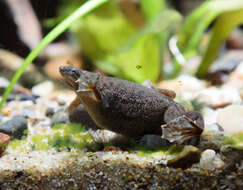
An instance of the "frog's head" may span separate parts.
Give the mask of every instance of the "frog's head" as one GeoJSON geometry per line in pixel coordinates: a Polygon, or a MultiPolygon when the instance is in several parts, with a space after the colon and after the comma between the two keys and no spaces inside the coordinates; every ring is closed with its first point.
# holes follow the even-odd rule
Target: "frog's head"
{"type": "Polygon", "coordinates": [[[67,83],[77,92],[89,91],[93,90],[96,86],[97,81],[99,78],[100,74],[98,73],[94,73],[78,69],[71,66],[61,66],[59,69],[61,74],[64,78],[67,83]]]}

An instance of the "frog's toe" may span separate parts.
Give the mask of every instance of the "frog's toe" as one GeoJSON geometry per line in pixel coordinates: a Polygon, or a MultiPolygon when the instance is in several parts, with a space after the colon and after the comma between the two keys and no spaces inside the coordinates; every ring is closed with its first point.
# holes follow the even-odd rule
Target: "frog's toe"
{"type": "MultiPolygon", "coordinates": [[[[182,115],[161,126],[162,130],[162,138],[167,140],[172,143],[183,144],[184,144],[195,138],[199,138],[203,130],[202,130],[201,126],[196,125],[204,120],[201,121],[201,118],[198,118],[198,120],[193,120],[186,115],[182,115]]],[[[187,114],[190,115],[191,113],[187,114]]]]}
{"type": "Polygon", "coordinates": [[[204,121],[202,116],[199,112],[193,111],[189,111],[184,114],[186,117],[191,119],[196,126],[202,130],[204,129],[204,121]]]}

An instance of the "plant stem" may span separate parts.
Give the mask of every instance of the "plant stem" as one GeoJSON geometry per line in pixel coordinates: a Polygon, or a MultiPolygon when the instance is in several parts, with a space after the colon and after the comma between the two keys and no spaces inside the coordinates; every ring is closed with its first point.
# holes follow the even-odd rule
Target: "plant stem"
{"type": "Polygon", "coordinates": [[[44,48],[62,33],[76,20],[88,13],[97,7],[108,1],[109,0],[91,0],[89,1],[88,1],[80,7],[75,11],[68,17],[54,28],[50,33],[46,35],[36,48],[32,50],[28,56],[27,56],[22,65],[16,72],[11,81],[8,87],[4,93],[2,97],[2,99],[0,103],[0,110],[6,100],[8,95],[11,91],[14,85],[20,77],[29,64],[33,61],[44,48]]]}
{"type": "Polygon", "coordinates": [[[217,58],[219,50],[222,44],[230,35],[233,30],[234,29],[241,24],[243,24],[243,9],[239,9],[241,10],[231,11],[227,12],[220,15],[217,19],[212,30],[212,32],[209,43],[200,65],[196,73],[196,76],[200,78],[204,77],[207,73],[210,67],[216,58],[217,58]]]}

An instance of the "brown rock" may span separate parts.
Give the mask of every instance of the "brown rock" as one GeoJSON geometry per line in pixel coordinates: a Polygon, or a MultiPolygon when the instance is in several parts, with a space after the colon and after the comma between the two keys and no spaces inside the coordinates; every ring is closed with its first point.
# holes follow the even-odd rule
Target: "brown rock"
{"type": "Polygon", "coordinates": [[[189,145],[190,146],[184,146],[182,150],[173,157],[172,158],[172,159],[167,160],[167,165],[172,167],[185,169],[189,167],[193,164],[199,162],[200,158],[200,150],[197,148],[193,146],[189,145]]]}
{"type": "Polygon", "coordinates": [[[2,133],[0,133],[0,156],[4,151],[6,146],[10,140],[10,136],[6,134],[2,133]]]}
{"type": "Polygon", "coordinates": [[[6,107],[7,108],[3,108],[1,111],[2,115],[5,116],[9,116],[10,115],[12,110],[10,108],[6,107]]]}

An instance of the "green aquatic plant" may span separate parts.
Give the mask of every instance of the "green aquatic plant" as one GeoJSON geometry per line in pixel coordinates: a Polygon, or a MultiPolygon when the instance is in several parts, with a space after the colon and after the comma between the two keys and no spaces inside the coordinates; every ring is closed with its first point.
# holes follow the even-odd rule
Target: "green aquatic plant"
{"type": "MultiPolygon", "coordinates": [[[[163,60],[164,48],[166,47],[168,30],[181,20],[181,16],[177,11],[168,9],[164,0],[144,0],[140,1],[141,9],[145,17],[143,26],[137,26],[128,19],[121,10],[117,1],[112,0],[101,6],[93,12],[77,22],[70,29],[78,39],[82,47],[82,53],[87,58],[97,67],[109,74],[125,79],[140,83],[149,78],[153,83],[160,77],[163,60]]],[[[75,7],[76,2],[70,3],[64,1],[60,9],[60,14],[66,14],[75,7]]],[[[77,2],[81,2],[84,0],[80,0],[77,2]]]]}
{"type": "MultiPolygon", "coordinates": [[[[222,44],[230,35],[233,30],[234,29],[241,24],[243,24],[243,8],[239,9],[234,11],[230,11],[222,14],[217,18],[212,30],[211,37],[210,36],[209,44],[204,55],[201,63],[198,69],[196,74],[198,77],[202,77],[206,75],[210,67],[213,62],[217,57],[219,52],[219,50],[222,44]]],[[[242,2],[242,7],[243,7],[243,3],[242,2]]]]}
{"type": "Polygon", "coordinates": [[[62,33],[71,26],[72,23],[102,4],[103,4],[109,0],[90,0],[81,6],[76,10],[69,16],[59,24],[49,33],[44,37],[36,48],[32,50],[28,56],[27,56],[22,65],[17,71],[13,77],[8,87],[4,93],[1,100],[0,105],[0,110],[6,100],[8,95],[11,91],[14,85],[21,76],[24,71],[28,66],[38,55],[43,49],[45,47],[50,43],[62,33]]]}
{"type": "MultiPolygon", "coordinates": [[[[198,53],[199,51],[199,45],[202,38],[203,34],[212,22],[216,19],[216,21],[213,27],[211,38],[209,42],[208,47],[200,66],[197,71],[196,75],[201,77],[205,74],[215,58],[217,57],[219,48],[223,41],[229,36],[231,32],[235,27],[243,22],[243,0],[208,0],[199,7],[192,12],[186,19],[180,31],[178,36],[178,40],[177,44],[179,49],[185,58],[189,58],[198,53]]],[[[180,73],[182,66],[178,61],[173,62],[175,63],[174,77],[180,73]]]]}
{"type": "Polygon", "coordinates": [[[233,135],[229,137],[225,137],[223,140],[223,144],[239,150],[243,150],[243,132],[239,132],[235,134],[233,134],[233,135]]]}

